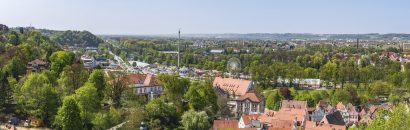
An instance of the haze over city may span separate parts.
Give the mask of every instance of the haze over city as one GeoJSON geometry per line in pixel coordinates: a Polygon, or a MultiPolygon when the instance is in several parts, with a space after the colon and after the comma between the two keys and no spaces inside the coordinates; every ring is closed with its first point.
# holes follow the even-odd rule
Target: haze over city
{"type": "Polygon", "coordinates": [[[293,0],[289,1],[275,0],[243,1],[227,0],[223,1],[217,0],[198,1],[184,0],[167,1],[167,0],[142,1],[126,0],[117,1],[107,0],[34,0],[14,0],[12,1],[1,1],[2,5],[0,9],[0,23],[6,24],[12,27],[23,26],[34,26],[37,28],[44,28],[58,30],[88,30],[97,34],[169,34],[176,33],[177,28],[182,28],[183,33],[316,33],[320,34],[325,33],[410,33],[410,24],[406,24],[410,19],[408,16],[410,1],[402,0],[389,1],[375,0],[363,0],[329,1],[325,0],[305,1],[293,0]]]}

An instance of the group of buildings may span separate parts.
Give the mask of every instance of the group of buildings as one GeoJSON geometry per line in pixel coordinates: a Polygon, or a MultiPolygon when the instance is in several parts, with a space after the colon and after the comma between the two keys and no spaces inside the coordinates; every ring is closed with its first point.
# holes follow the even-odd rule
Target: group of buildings
{"type": "Polygon", "coordinates": [[[316,107],[311,108],[307,106],[307,101],[283,100],[281,101],[279,110],[277,111],[270,110],[265,108],[265,100],[262,95],[255,91],[254,83],[249,80],[226,78],[216,77],[214,80],[213,85],[218,95],[229,97],[230,101],[228,103],[234,116],[233,118],[222,118],[213,121],[213,130],[228,129],[259,130],[345,130],[350,127],[360,124],[366,124],[375,118],[375,115],[378,110],[391,109],[391,106],[387,105],[377,105],[357,107],[350,103],[346,104],[340,102],[335,105],[332,105],[328,102],[322,100],[317,103],[316,107]]]}

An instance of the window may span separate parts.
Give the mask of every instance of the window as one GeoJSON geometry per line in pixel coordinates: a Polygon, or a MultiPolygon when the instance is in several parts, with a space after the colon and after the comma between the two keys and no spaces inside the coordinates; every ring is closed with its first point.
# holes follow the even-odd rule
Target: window
{"type": "Polygon", "coordinates": [[[252,104],[252,112],[256,112],[257,110],[257,104],[252,104]]]}

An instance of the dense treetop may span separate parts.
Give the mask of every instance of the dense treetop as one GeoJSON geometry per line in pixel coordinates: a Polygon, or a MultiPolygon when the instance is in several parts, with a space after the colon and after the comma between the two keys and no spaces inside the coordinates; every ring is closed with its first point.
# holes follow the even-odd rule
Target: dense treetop
{"type": "Polygon", "coordinates": [[[87,31],[73,31],[69,30],[67,31],[59,32],[52,36],[52,40],[62,45],[68,45],[72,46],[76,45],[81,46],[92,46],[97,47],[99,44],[104,42],[104,41],[91,33],[87,31]]]}

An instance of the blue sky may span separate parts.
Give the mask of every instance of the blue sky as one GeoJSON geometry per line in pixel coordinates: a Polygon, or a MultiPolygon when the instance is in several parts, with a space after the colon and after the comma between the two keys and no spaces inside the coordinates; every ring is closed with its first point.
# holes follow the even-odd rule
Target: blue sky
{"type": "Polygon", "coordinates": [[[167,34],[176,33],[179,27],[183,33],[410,33],[410,0],[404,0],[292,0],[180,0],[0,0],[0,23],[10,26],[27,26],[31,25],[38,28],[44,28],[60,30],[88,30],[94,33],[101,34],[167,34]]]}

